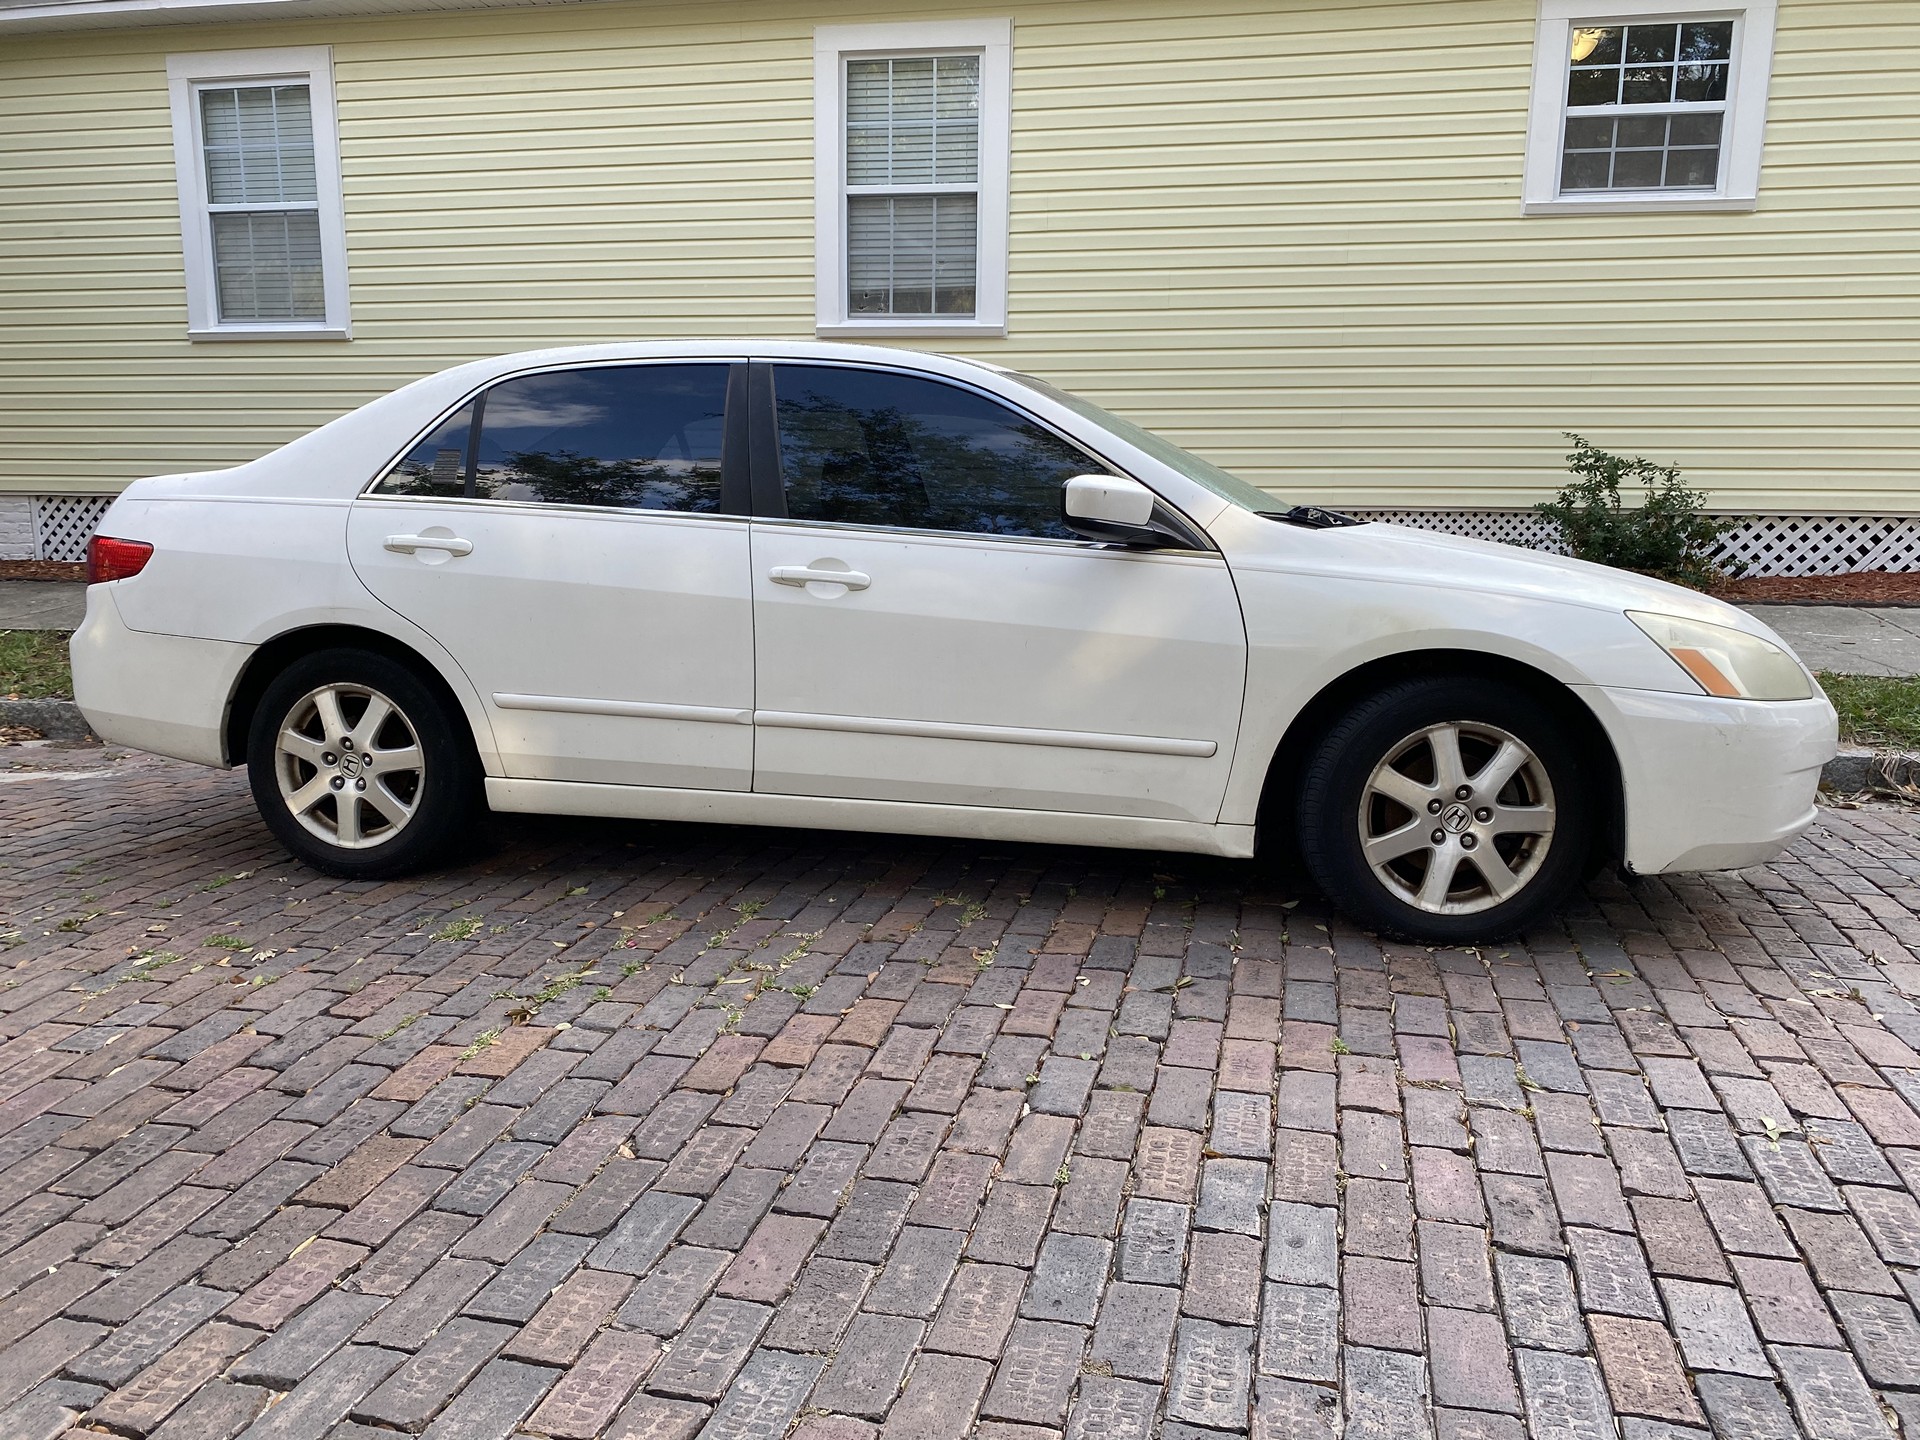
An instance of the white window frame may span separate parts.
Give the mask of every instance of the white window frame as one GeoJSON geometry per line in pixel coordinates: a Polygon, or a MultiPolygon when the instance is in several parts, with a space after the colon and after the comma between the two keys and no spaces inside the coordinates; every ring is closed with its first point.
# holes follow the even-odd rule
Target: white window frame
{"type": "Polygon", "coordinates": [[[1757,202],[1778,0],[1746,0],[1730,5],[1704,0],[1690,5],[1679,0],[1646,0],[1634,6],[1603,0],[1541,0],[1534,59],[1522,208],[1524,214],[1644,213],[1670,211],[1743,211],[1755,209],[1757,202]],[[1735,22],[1718,182],[1713,190],[1650,190],[1582,191],[1562,196],[1559,189],[1573,29],[1580,26],[1682,21],[1731,21],[1735,22]]]}
{"type": "Polygon", "coordinates": [[[169,55],[167,66],[188,306],[189,340],[350,339],[345,233],[331,46],[312,46],[169,55]],[[284,322],[252,320],[223,322],[219,319],[206,175],[197,97],[203,87],[288,83],[305,83],[309,88],[323,276],[324,317],[284,322]]]}
{"type": "Polygon", "coordinates": [[[982,19],[872,25],[824,26],[815,29],[816,328],[822,337],[886,338],[1005,335],[1008,258],[1012,19],[982,19]],[[970,53],[981,56],[978,194],[978,238],[975,313],[971,317],[850,315],[848,311],[845,156],[846,63],[853,58],[908,58],[970,53]]]}

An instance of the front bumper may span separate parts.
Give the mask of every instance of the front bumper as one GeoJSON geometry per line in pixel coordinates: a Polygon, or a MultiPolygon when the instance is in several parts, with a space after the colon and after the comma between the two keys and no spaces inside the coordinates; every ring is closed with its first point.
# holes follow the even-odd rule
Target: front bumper
{"type": "Polygon", "coordinates": [[[1579,691],[1608,732],[1619,762],[1624,793],[1625,865],[1636,874],[1740,868],[1769,861],[1813,822],[1820,771],[1837,746],[1837,716],[1823,695],[1796,702],[1758,702],[1640,690],[1580,686],[1579,691]]]}
{"type": "Polygon", "coordinates": [[[95,734],[105,740],[172,757],[215,766],[225,766],[224,728],[227,708],[242,669],[255,647],[243,644],[136,631],[125,626],[109,583],[89,586],[85,619],[70,643],[75,699],[95,734]]]}

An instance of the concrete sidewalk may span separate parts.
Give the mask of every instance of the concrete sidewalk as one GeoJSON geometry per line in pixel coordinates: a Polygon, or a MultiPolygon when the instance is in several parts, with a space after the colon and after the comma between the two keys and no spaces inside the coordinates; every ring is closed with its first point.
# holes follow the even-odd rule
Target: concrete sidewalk
{"type": "Polygon", "coordinates": [[[76,582],[17,580],[0,581],[0,630],[76,630],[84,616],[86,585],[76,582]]]}
{"type": "Polygon", "coordinates": [[[1876,676],[1909,676],[1920,674],[1920,609],[1811,605],[1753,605],[1741,607],[1777,631],[1814,671],[1876,676]]]}

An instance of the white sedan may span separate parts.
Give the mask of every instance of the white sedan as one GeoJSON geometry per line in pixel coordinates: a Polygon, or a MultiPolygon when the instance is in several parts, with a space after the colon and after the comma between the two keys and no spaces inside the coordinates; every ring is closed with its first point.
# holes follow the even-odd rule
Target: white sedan
{"type": "Polygon", "coordinates": [[[1250,855],[1293,843],[1327,894],[1367,927],[1432,943],[1484,942],[1533,922],[1601,863],[1648,875],[1764,862],[1810,823],[1819,771],[1836,744],[1836,716],[1804,667],[1766,627],[1730,606],[1666,584],[1572,560],[1281,505],[1269,495],[1088,402],[1010,370],[928,354],[802,342],[571,347],[474,362],[410,384],[243,467],[137,481],[111,507],[93,544],[87,618],[72,644],[77,701],[101,737],[207,765],[246,765],[265,822],[295,856],[334,875],[386,878],[427,865],[465,834],[479,809],[819,827],[1250,855]]]}

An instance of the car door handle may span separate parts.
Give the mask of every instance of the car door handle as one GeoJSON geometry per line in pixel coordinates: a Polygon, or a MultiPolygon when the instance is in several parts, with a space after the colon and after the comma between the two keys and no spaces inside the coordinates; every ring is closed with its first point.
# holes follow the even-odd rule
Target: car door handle
{"type": "Polygon", "coordinates": [[[858,571],[816,568],[811,566],[776,566],[768,573],[775,583],[798,586],[822,583],[838,585],[850,590],[863,590],[871,586],[871,577],[858,571]]]}
{"type": "Polygon", "coordinates": [[[412,554],[420,550],[443,551],[454,556],[464,556],[472,553],[473,545],[469,540],[452,536],[412,535],[389,535],[384,542],[384,549],[394,553],[412,554]]]}

